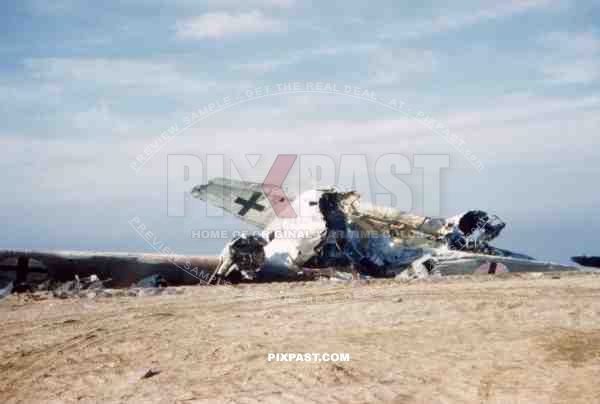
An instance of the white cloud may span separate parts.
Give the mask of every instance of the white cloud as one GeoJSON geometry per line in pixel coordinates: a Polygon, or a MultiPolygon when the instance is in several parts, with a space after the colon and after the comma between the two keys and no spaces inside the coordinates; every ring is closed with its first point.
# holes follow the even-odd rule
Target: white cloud
{"type": "MultiPolygon", "coordinates": [[[[341,119],[321,114],[325,103],[331,103],[338,106],[338,116],[341,111],[363,111],[374,104],[358,100],[347,105],[341,105],[348,98],[341,95],[291,97],[278,116],[275,112],[252,110],[238,116],[236,127],[223,128],[191,127],[173,148],[181,147],[180,153],[186,150],[220,151],[233,155],[252,152],[271,153],[314,153],[317,141],[320,149],[332,154],[359,151],[375,155],[393,151],[408,153],[459,153],[444,138],[425,125],[400,113],[392,113],[381,107],[376,110],[385,114],[379,119],[341,119]],[[293,122],[286,126],[278,122],[293,122]]],[[[532,95],[520,95],[496,98],[492,102],[477,102],[440,113],[425,111],[430,126],[441,124],[465,143],[460,150],[470,149],[483,161],[495,158],[518,161],[531,158],[540,161],[563,161],[574,157],[559,151],[592,146],[597,143],[597,133],[600,128],[600,96],[570,98],[564,97],[543,97],[532,95]]],[[[458,163],[462,165],[464,157],[458,156],[458,163]]]]}
{"type": "Polygon", "coordinates": [[[119,135],[126,135],[131,134],[135,127],[130,120],[117,114],[112,110],[110,105],[103,101],[102,101],[85,111],[75,113],[71,115],[71,122],[73,129],[77,130],[88,135],[91,134],[98,134],[102,136],[119,135]]]}
{"type": "Polygon", "coordinates": [[[75,11],[77,7],[77,0],[56,0],[52,1],[40,0],[31,0],[26,3],[30,11],[37,15],[46,15],[55,16],[60,15],[69,14],[75,11]]]}
{"type": "Polygon", "coordinates": [[[279,19],[265,15],[260,11],[254,10],[246,13],[232,14],[221,12],[208,13],[195,17],[178,20],[176,25],[177,37],[181,39],[203,39],[207,38],[216,39],[247,33],[272,32],[277,32],[285,30],[287,26],[285,22],[279,19]]]}
{"type": "Polygon", "coordinates": [[[174,61],[159,61],[147,60],[143,61],[131,59],[79,58],[37,58],[25,60],[25,67],[28,74],[40,83],[62,85],[67,85],[73,89],[75,83],[79,86],[87,85],[95,89],[112,90],[119,92],[127,91],[127,94],[148,94],[157,95],[174,94],[205,93],[216,88],[215,80],[210,80],[174,61]]]}
{"type": "Polygon", "coordinates": [[[550,52],[547,59],[548,60],[541,68],[541,70],[547,80],[556,84],[584,84],[593,82],[600,79],[600,39],[590,32],[579,32],[575,33],[555,32],[547,35],[542,39],[542,43],[550,52]]]}
{"type": "Polygon", "coordinates": [[[573,33],[563,32],[554,32],[546,35],[542,38],[542,43],[548,48],[554,50],[563,52],[566,51],[576,54],[584,55],[600,51],[600,39],[590,32],[577,32],[573,33]]]}
{"type": "Polygon", "coordinates": [[[414,82],[414,80],[426,78],[434,72],[435,59],[432,50],[422,49],[402,48],[404,49],[380,49],[370,55],[368,71],[369,77],[369,85],[388,85],[397,84],[401,82],[414,82]]]}
{"type": "Polygon", "coordinates": [[[254,4],[255,3],[261,4],[264,6],[276,7],[285,8],[290,8],[294,6],[296,2],[294,1],[296,0],[257,0],[251,1],[253,0],[248,0],[248,3],[254,4]]]}
{"type": "Polygon", "coordinates": [[[588,61],[578,61],[574,63],[558,64],[557,65],[545,66],[542,68],[542,72],[549,81],[560,84],[586,84],[600,79],[600,61],[586,60],[588,61]]]}
{"type": "MultiPolygon", "coordinates": [[[[214,80],[203,73],[193,69],[186,62],[149,60],[90,58],[36,58],[25,61],[24,72],[25,80],[9,83],[0,82],[0,97],[16,114],[25,113],[25,124],[43,136],[56,133],[73,135],[98,136],[121,135],[134,136],[148,136],[181,117],[189,109],[199,108],[203,105],[220,100],[225,96],[234,96],[238,91],[251,87],[247,82],[214,80]],[[39,125],[47,120],[57,123],[46,129],[40,129],[39,125]],[[155,109],[160,104],[160,110],[155,109]]],[[[23,123],[14,118],[11,124],[15,127],[24,127],[23,123]]]]}
{"type": "Polygon", "coordinates": [[[239,72],[262,73],[275,71],[282,67],[297,64],[312,59],[324,57],[332,57],[350,54],[355,54],[360,55],[378,49],[378,45],[369,43],[365,44],[354,44],[348,45],[324,46],[314,48],[310,48],[293,51],[280,58],[270,58],[247,63],[231,65],[230,71],[239,72]]]}
{"type": "Polygon", "coordinates": [[[505,2],[492,2],[493,6],[477,7],[480,3],[471,6],[467,5],[466,9],[456,12],[452,11],[445,14],[439,14],[431,18],[415,22],[402,24],[394,24],[393,26],[384,28],[379,36],[381,39],[394,38],[419,38],[424,36],[443,32],[456,31],[490,21],[498,20],[536,9],[541,9],[554,6],[559,3],[557,0],[514,0],[505,2]],[[397,30],[400,25],[401,31],[397,30]]]}
{"type": "MultiPolygon", "coordinates": [[[[296,0],[246,0],[242,3],[247,6],[251,6],[263,8],[292,8],[296,4],[296,0]]],[[[216,6],[220,7],[229,6],[240,6],[239,0],[209,0],[208,2],[209,6],[216,6]]]]}

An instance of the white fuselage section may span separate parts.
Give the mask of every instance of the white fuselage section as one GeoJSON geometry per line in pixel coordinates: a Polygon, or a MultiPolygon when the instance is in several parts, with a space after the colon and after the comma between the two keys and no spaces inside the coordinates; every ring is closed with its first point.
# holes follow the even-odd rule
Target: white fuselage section
{"type": "MultiPolygon", "coordinates": [[[[291,203],[297,216],[293,218],[277,218],[266,226],[265,231],[275,233],[275,237],[265,248],[266,261],[269,265],[277,267],[285,267],[289,269],[295,269],[295,262],[306,260],[309,255],[314,255],[314,249],[322,240],[323,234],[327,231],[324,219],[319,209],[319,200],[323,192],[319,190],[311,190],[303,193],[291,203]]],[[[409,248],[404,245],[396,245],[389,236],[385,234],[368,237],[367,242],[354,239],[353,243],[362,254],[370,257],[372,261],[380,264],[384,262],[392,266],[401,266],[406,265],[422,255],[422,248],[409,248]]]]}
{"type": "Polygon", "coordinates": [[[303,193],[291,203],[296,214],[296,218],[277,218],[267,225],[265,230],[269,232],[274,232],[275,237],[265,248],[266,259],[269,264],[276,266],[280,266],[291,267],[301,251],[306,251],[306,248],[310,249],[311,244],[314,247],[320,241],[320,237],[326,229],[325,222],[319,209],[319,200],[322,192],[317,190],[311,190],[303,193]]]}

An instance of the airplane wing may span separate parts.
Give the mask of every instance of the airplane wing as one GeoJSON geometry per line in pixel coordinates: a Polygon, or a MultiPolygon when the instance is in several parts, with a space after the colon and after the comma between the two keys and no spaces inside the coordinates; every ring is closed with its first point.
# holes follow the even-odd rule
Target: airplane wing
{"type": "Polygon", "coordinates": [[[497,269],[501,268],[506,272],[516,273],[525,272],[543,272],[566,271],[577,271],[576,267],[549,262],[536,260],[511,257],[496,256],[483,254],[474,254],[463,252],[448,251],[447,256],[440,256],[436,257],[439,263],[436,267],[442,274],[446,275],[478,273],[483,270],[490,271],[489,273],[495,273],[497,269]]]}
{"type": "Polygon", "coordinates": [[[255,183],[246,183],[239,181],[220,177],[210,180],[207,184],[194,186],[191,193],[193,197],[204,201],[213,206],[221,208],[243,221],[254,225],[262,229],[266,228],[268,224],[277,218],[276,208],[286,209],[295,197],[293,194],[285,192],[279,187],[255,183]]]}
{"type": "Polygon", "coordinates": [[[25,250],[0,250],[0,271],[15,271],[25,278],[29,272],[36,272],[47,273],[50,278],[61,281],[72,280],[76,274],[80,276],[88,276],[95,274],[101,279],[113,279],[113,286],[128,286],[147,276],[158,274],[162,275],[170,284],[194,284],[207,280],[218,263],[218,257],[171,255],[160,254],[81,251],[47,251],[25,250]]]}

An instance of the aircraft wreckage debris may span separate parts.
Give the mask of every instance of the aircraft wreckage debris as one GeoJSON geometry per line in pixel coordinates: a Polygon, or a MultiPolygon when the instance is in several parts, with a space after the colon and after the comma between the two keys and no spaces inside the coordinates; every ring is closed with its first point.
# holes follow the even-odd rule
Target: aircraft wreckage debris
{"type": "Polygon", "coordinates": [[[155,376],[161,373],[162,371],[158,369],[151,368],[143,375],[142,375],[141,379],[147,379],[155,376]]]}
{"type": "MultiPolygon", "coordinates": [[[[0,273],[13,272],[13,276],[0,283],[1,293],[30,293],[44,280],[51,282],[53,295],[62,298],[82,295],[92,297],[112,294],[108,288],[128,288],[131,295],[159,294],[165,286],[201,285],[245,282],[304,281],[325,278],[336,280],[383,278],[409,279],[479,273],[493,275],[509,272],[543,272],[579,270],[575,267],[536,260],[530,256],[498,248],[491,244],[506,227],[506,223],[496,216],[480,210],[472,210],[450,217],[424,217],[361,201],[361,195],[354,191],[342,192],[332,187],[310,190],[297,196],[285,191],[294,211],[303,213],[302,220],[279,216],[271,204],[265,184],[240,182],[223,178],[217,178],[192,189],[192,196],[224,210],[241,220],[257,227],[262,235],[243,234],[228,242],[220,256],[188,256],[172,254],[149,254],[86,252],[49,252],[25,250],[0,250],[0,273]],[[302,236],[285,238],[280,235],[291,230],[300,231],[302,236]]],[[[592,257],[584,260],[577,257],[578,262],[593,265],[599,264],[592,257]]]]}
{"type": "Polygon", "coordinates": [[[574,267],[536,260],[530,256],[498,248],[491,244],[506,227],[506,223],[496,216],[480,210],[472,210],[450,217],[425,217],[362,201],[357,191],[341,191],[332,186],[309,190],[298,195],[285,191],[294,215],[285,217],[279,214],[271,202],[265,183],[250,183],[224,178],[213,178],[208,183],[193,187],[190,193],[193,197],[223,210],[260,230],[254,234],[241,234],[226,245],[222,254],[222,264],[211,279],[218,283],[223,279],[230,282],[275,280],[276,275],[288,281],[312,271],[316,279],[332,272],[347,272],[355,276],[391,278],[401,275],[408,279],[442,275],[481,273],[492,275],[508,272],[539,272],[576,270],[574,267]],[[296,214],[302,214],[301,220],[296,220],[296,214]]]}

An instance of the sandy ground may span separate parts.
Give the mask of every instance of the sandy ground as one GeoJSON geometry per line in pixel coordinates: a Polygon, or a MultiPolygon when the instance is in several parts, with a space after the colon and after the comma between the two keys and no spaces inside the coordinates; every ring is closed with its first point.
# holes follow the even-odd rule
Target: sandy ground
{"type": "Polygon", "coordinates": [[[234,403],[376,403],[600,403],[600,274],[527,275],[455,277],[404,284],[389,281],[375,282],[248,285],[233,289],[225,287],[180,287],[177,294],[156,296],[35,300],[31,298],[12,296],[0,302],[1,320],[0,403],[68,402],[197,403],[229,402],[234,403]],[[268,353],[349,353],[349,362],[268,362],[268,353]],[[141,378],[151,367],[161,372],[151,378],[141,378]]]}

